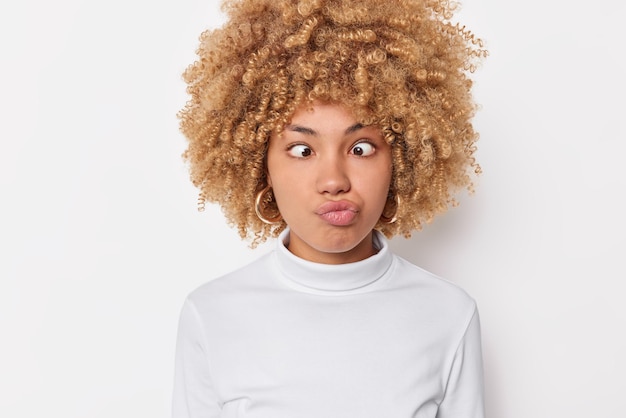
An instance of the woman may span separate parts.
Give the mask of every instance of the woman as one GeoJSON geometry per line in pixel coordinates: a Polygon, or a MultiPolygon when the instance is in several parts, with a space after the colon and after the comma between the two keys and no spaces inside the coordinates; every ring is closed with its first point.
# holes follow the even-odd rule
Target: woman
{"type": "Polygon", "coordinates": [[[224,2],[228,18],[223,27],[203,33],[197,61],[184,72],[191,99],[180,114],[181,129],[190,142],[184,158],[190,163],[192,181],[200,190],[200,204],[216,201],[243,238],[252,238],[252,245],[278,235],[277,249],[239,270],[208,282],[188,295],[181,313],[177,350],[173,417],[316,417],[483,417],[480,327],[475,303],[464,291],[392,254],[384,236],[408,235],[454,203],[453,193],[460,188],[471,188],[471,174],[480,170],[473,157],[476,135],[470,122],[475,109],[466,72],[474,69],[473,59],[485,55],[478,40],[463,28],[449,24],[452,9],[446,1],[247,0],[224,2]]]}

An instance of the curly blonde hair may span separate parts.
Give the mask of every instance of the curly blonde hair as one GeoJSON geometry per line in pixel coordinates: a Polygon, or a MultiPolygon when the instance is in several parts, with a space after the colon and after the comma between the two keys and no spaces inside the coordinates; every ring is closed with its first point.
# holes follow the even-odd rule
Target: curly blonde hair
{"type": "Polygon", "coordinates": [[[228,19],[222,27],[202,32],[196,60],[183,74],[190,100],[179,113],[181,131],[188,140],[188,147],[183,156],[189,165],[191,181],[200,190],[199,205],[202,209],[206,201],[219,203],[231,226],[236,226],[242,238],[252,239],[254,245],[280,233],[286,226],[283,222],[271,225],[261,222],[254,212],[255,195],[267,185],[265,158],[270,134],[282,131],[297,107],[316,101],[341,103],[351,109],[359,123],[379,126],[392,149],[393,167],[391,193],[398,196],[397,222],[390,224],[380,222],[376,227],[388,237],[398,234],[407,236],[456,203],[453,193],[463,188],[472,189],[471,175],[481,171],[473,156],[478,136],[471,123],[476,107],[470,93],[472,82],[467,75],[475,69],[476,61],[487,55],[480,40],[464,27],[450,22],[456,3],[440,0],[225,0],[221,5],[228,19]]]}

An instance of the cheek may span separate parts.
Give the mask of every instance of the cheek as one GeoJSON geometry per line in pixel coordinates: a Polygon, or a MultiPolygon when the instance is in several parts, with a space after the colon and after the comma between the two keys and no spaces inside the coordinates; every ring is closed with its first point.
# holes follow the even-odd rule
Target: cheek
{"type": "Polygon", "coordinates": [[[358,188],[371,204],[375,206],[380,206],[381,208],[385,205],[389,191],[391,179],[391,170],[384,168],[377,170],[369,170],[358,177],[358,184],[352,184],[357,188],[358,188]]]}
{"type": "Polygon", "coordinates": [[[274,197],[279,209],[281,212],[289,208],[290,204],[296,198],[295,194],[298,190],[296,186],[297,183],[290,181],[286,181],[286,180],[294,177],[285,170],[285,167],[268,158],[267,171],[267,183],[272,188],[274,197]]]}
{"type": "Polygon", "coordinates": [[[391,185],[391,181],[393,169],[393,166],[390,154],[387,159],[386,157],[382,163],[378,166],[376,170],[372,170],[373,177],[373,182],[379,186],[387,191],[391,185]]]}
{"type": "Polygon", "coordinates": [[[389,162],[379,171],[376,179],[375,179],[377,186],[378,184],[379,197],[383,207],[386,203],[389,192],[391,186],[392,172],[393,169],[390,159],[389,162]]]}

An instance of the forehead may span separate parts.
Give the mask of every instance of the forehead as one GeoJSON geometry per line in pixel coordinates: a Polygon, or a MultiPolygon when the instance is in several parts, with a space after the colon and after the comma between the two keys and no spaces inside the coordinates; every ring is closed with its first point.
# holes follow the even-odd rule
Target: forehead
{"type": "Polygon", "coordinates": [[[283,131],[289,132],[293,132],[314,137],[322,135],[343,136],[348,136],[356,132],[366,132],[374,135],[380,133],[380,128],[375,125],[368,125],[358,120],[349,107],[339,103],[315,102],[310,104],[299,106],[295,111],[289,121],[284,127],[283,131]]]}

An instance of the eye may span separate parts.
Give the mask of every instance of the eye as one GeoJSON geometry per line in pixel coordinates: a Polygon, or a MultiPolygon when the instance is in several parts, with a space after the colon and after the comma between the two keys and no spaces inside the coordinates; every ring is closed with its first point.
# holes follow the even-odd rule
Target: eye
{"type": "Polygon", "coordinates": [[[368,156],[372,155],[375,151],[375,148],[371,143],[367,142],[359,142],[352,147],[350,151],[353,155],[360,156],[368,156]]]}
{"type": "Polygon", "coordinates": [[[305,145],[301,144],[298,144],[291,146],[288,148],[288,152],[291,156],[300,158],[312,156],[312,152],[311,148],[305,145]]]}

